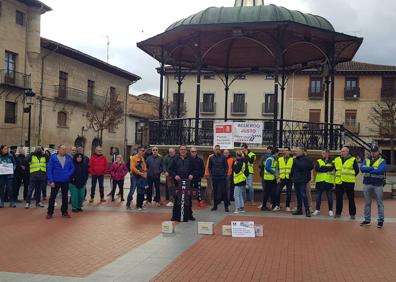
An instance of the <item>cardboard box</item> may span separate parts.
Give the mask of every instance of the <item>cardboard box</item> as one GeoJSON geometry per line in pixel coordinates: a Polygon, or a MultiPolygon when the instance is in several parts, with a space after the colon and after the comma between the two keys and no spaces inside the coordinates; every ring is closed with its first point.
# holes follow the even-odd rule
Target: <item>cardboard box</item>
{"type": "Polygon", "coordinates": [[[231,225],[223,225],[222,228],[222,235],[225,236],[232,236],[232,230],[231,225]]]}
{"type": "Polygon", "coordinates": [[[213,235],[214,233],[214,223],[212,222],[198,222],[198,234],[205,235],[213,235]]]}
{"type": "Polygon", "coordinates": [[[170,234],[175,232],[175,226],[174,222],[170,221],[164,221],[166,222],[162,222],[162,233],[170,234]]]}
{"type": "Polygon", "coordinates": [[[263,237],[264,233],[263,225],[256,225],[254,226],[255,228],[255,236],[258,237],[263,237]]]}

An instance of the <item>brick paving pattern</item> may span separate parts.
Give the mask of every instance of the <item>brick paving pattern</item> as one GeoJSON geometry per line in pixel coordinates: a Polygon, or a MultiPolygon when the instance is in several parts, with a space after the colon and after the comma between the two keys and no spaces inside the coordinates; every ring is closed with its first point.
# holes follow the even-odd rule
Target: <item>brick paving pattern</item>
{"type": "Polygon", "coordinates": [[[91,212],[87,211],[81,214],[73,214],[71,219],[64,219],[60,217],[60,213],[57,209],[53,220],[45,220],[45,210],[33,209],[28,211],[23,209],[3,209],[0,214],[1,237],[0,252],[0,272],[9,272],[41,274],[77,277],[83,277],[108,264],[123,255],[160,234],[161,230],[161,222],[169,219],[169,215],[161,213],[143,214],[120,212],[91,212]]]}
{"type": "Polygon", "coordinates": [[[221,224],[229,224],[231,220],[242,220],[247,218],[235,216],[228,216],[215,229],[217,235],[204,237],[180,256],[155,277],[153,281],[305,281],[396,281],[396,269],[394,265],[396,258],[396,224],[387,224],[385,229],[379,230],[374,226],[364,228],[360,227],[358,222],[264,218],[260,217],[250,218],[258,224],[264,224],[264,237],[252,239],[244,239],[225,237],[221,237],[221,224]]]}

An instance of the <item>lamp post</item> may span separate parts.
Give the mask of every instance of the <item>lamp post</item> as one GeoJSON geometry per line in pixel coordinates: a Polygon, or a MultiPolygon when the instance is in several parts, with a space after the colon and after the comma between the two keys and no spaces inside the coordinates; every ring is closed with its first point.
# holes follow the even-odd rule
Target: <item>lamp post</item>
{"type": "Polygon", "coordinates": [[[26,98],[26,104],[29,106],[26,108],[24,108],[24,113],[28,113],[29,114],[28,123],[28,135],[27,146],[29,149],[30,151],[31,143],[31,114],[33,102],[33,98],[36,94],[31,90],[33,89],[28,89],[26,90],[25,90],[24,94],[26,98]]]}

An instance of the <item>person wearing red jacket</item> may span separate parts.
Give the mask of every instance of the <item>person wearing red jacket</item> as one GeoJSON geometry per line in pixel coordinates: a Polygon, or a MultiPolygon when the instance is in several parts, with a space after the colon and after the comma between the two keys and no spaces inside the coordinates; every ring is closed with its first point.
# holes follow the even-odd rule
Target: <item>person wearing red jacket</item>
{"type": "Polygon", "coordinates": [[[90,160],[89,167],[90,173],[92,177],[91,196],[90,203],[93,203],[95,195],[96,185],[97,182],[99,182],[99,190],[101,199],[101,203],[106,201],[104,197],[104,175],[107,169],[108,163],[107,158],[102,154],[103,150],[101,146],[97,146],[95,149],[95,153],[92,156],[90,160]]]}
{"type": "Polygon", "coordinates": [[[124,179],[128,172],[128,168],[127,167],[123,161],[123,159],[121,155],[117,155],[116,157],[116,161],[112,164],[110,171],[112,179],[112,190],[110,194],[111,194],[112,201],[114,201],[114,197],[117,185],[118,185],[119,189],[119,193],[121,197],[121,202],[125,201],[124,200],[124,194],[123,190],[124,184],[124,179]]]}

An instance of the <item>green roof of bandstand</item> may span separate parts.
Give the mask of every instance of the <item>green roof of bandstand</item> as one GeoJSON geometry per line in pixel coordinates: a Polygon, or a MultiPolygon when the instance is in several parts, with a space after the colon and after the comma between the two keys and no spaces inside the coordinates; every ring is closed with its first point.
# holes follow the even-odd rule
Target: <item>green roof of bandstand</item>
{"type": "Polygon", "coordinates": [[[301,24],[312,27],[331,31],[335,31],[335,30],[329,21],[323,17],[294,10],[290,10],[286,8],[271,4],[269,5],[263,5],[251,7],[242,6],[238,7],[210,7],[177,22],[168,27],[166,31],[169,31],[180,26],[199,25],[226,24],[253,23],[278,22],[292,22],[301,24]]]}

